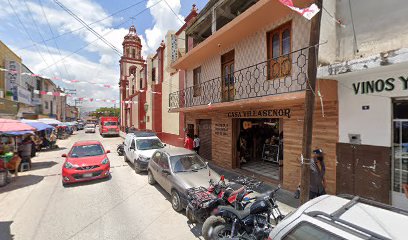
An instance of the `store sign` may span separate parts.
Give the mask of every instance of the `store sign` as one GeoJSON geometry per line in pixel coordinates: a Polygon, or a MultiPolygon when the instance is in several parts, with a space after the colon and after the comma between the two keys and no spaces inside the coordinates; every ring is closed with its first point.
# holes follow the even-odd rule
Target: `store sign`
{"type": "Polygon", "coordinates": [[[10,94],[12,96],[14,101],[17,101],[17,88],[21,81],[20,68],[20,63],[17,62],[12,60],[5,60],[5,68],[9,70],[5,72],[5,88],[6,94],[10,94]]]}
{"type": "Polygon", "coordinates": [[[39,98],[32,98],[32,105],[41,105],[41,99],[39,98]]]}
{"type": "Polygon", "coordinates": [[[396,89],[396,86],[399,81],[401,84],[401,86],[398,86],[403,90],[408,90],[408,77],[406,78],[402,76],[396,79],[394,78],[389,78],[385,80],[381,79],[371,81],[367,81],[354,83],[352,84],[355,95],[362,94],[379,93],[385,91],[392,91],[396,89]]]}
{"type": "Polygon", "coordinates": [[[215,124],[215,135],[223,136],[227,136],[228,130],[228,124],[215,124]]]}
{"type": "Polygon", "coordinates": [[[288,108],[285,109],[278,109],[258,110],[238,111],[233,112],[229,112],[228,111],[227,116],[231,118],[243,118],[262,117],[285,117],[290,118],[291,116],[291,110],[288,108]]]}
{"type": "Polygon", "coordinates": [[[21,87],[18,87],[17,90],[17,99],[16,99],[18,102],[30,105],[32,104],[31,96],[31,92],[21,87]]]}

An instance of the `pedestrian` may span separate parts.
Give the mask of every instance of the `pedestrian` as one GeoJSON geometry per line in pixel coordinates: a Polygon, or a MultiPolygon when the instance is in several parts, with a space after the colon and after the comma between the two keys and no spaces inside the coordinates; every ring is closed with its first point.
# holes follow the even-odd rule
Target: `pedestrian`
{"type": "Polygon", "coordinates": [[[191,135],[189,134],[187,134],[184,145],[184,148],[188,149],[193,150],[193,140],[191,135]]]}
{"type": "Polygon", "coordinates": [[[199,139],[198,135],[194,135],[193,145],[194,149],[194,151],[198,154],[199,154],[200,144],[200,137],[199,139]]]}
{"type": "Polygon", "coordinates": [[[320,149],[315,149],[313,152],[313,157],[311,160],[310,169],[311,167],[310,182],[310,186],[309,199],[312,199],[322,195],[326,194],[325,187],[326,187],[325,174],[325,170],[324,155],[322,150],[320,149]]]}

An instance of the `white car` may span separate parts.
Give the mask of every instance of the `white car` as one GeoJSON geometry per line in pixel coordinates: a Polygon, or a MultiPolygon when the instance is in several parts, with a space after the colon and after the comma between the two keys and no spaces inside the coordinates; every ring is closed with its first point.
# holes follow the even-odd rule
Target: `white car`
{"type": "Polygon", "coordinates": [[[84,130],[85,128],[85,133],[94,133],[96,132],[95,128],[96,128],[95,124],[86,124],[84,130]]]}
{"type": "Polygon", "coordinates": [[[391,206],[366,199],[350,196],[338,196],[324,195],[309,201],[290,214],[275,227],[271,232],[268,239],[303,239],[307,240],[312,239],[329,239],[333,240],[348,239],[358,240],[367,239],[407,239],[408,235],[408,212],[391,206]]]}
{"type": "Polygon", "coordinates": [[[148,163],[152,156],[154,152],[158,149],[164,148],[166,145],[162,143],[160,139],[156,135],[156,134],[151,132],[147,132],[135,131],[135,132],[127,134],[124,143],[124,160],[127,162],[131,162],[134,166],[135,172],[139,173],[142,171],[147,171],[148,163]]]}

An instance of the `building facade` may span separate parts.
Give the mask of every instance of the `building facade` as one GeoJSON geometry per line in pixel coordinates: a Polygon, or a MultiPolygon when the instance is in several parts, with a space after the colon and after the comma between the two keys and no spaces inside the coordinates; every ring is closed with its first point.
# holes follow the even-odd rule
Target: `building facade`
{"type": "MultiPolygon", "coordinates": [[[[262,0],[258,1],[224,0],[226,1],[210,1],[186,29],[186,54],[178,58],[173,64],[173,68],[185,70],[186,76],[184,87],[169,95],[169,106],[171,112],[181,112],[185,114],[185,130],[200,136],[201,142],[200,155],[222,167],[238,169],[243,173],[257,176],[276,183],[281,183],[285,189],[295,190],[300,183],[300,178],[305,92],[307,88],[307,62],[309,47],[310,22],[277,1],[262,0]]],[[[316,99],[315,120],[312,147],[324,149],[326,155],[327,189],[329,193],[336,193],[336,145],[338,137],[338,115],[337,82],[332,80],[319,79],[317,90],[326,97],[321,101],[324,106],[322,111],[320,99],[316,99]]],[[[297,7],[308,7],[313,1],[294,1],[297,7]]]]}
{"type": "Polygon", "coordinates": [[[377,200],[403,208],[408,209],[408,202],[404,194],[404,188],[408,183],[408,73],[407,22],[401,20],[408,8],[404,1],[400,0],[391,5],[379,0],[370,1],[370,7],[377,10],[373,12],[367,12],[365,3],[358,1],[337,1],[328,5],[327,9],[335,14],[336,18],[347,24],[343,27],[336,24],[322,29],[328,36],[331,46],[325,46],[319,53],[326,56],[319,69],[319,77],[338,80],[339,122],[339,136],[337,150],[337,192],[354,194],[377,200]],[[389,13],[393,6],[399,6],[390,19],[389,13]]]}

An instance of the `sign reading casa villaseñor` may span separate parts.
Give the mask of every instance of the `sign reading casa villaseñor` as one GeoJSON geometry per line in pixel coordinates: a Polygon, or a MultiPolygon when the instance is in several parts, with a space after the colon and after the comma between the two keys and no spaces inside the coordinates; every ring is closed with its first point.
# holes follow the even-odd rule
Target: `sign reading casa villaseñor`
{"type": "Polygon", "coordinates": [[[397,86],[402,88],[402,90],[408,90],[408,77],[406,78],[402,76],[396,79],[394,78],[389,78],[385,80],[381,79],[370,81],[366,81],[354,83],[352,84],[353,88],[355,94],[368,94],[378,92],[388,91],[392,91],[396,89],[397,86]]]}
{"type": "Polygon", "coordinates": [[[286,116],[288,118],[292,117],[291,116],[291,110],[288,108],[284,109],[277,109],[257,110],[239,111],[229,112],[228,111],[227,116],[231,118],[239,118],[258,117],[282,117],[286,116]]]}

